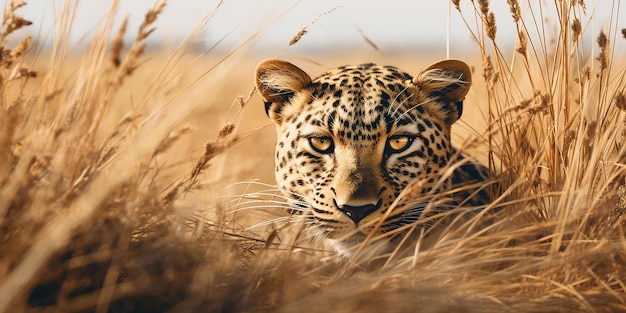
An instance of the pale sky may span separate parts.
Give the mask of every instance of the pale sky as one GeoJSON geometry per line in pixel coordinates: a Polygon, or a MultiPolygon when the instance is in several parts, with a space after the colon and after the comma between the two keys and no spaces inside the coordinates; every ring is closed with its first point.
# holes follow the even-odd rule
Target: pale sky
{"type": "MultiPolygon", "coordinates": [[[[151,38],[174,44],[198,28],[207,17],[214,13],[203,28],[199,41],[207,47],[223,39],[219,45],[227,49],[259,33],[253,40],[255,47],[277,49],[285,48],[291,37],[303,27],[307,27],[308,33],[293,49],[306,49],[332,50],[338,47],[357,49],[367,47],[363,34],[377,45],[389,49],[445,49],[449,15],[452,48],[459,49],[472,44],[472,39],[459,13],[444,0],[222,0],[170,0],[155,25],[157,29],[151,38]]],[[[34,23],[28,31],[41,41],[51,41],[55,35],[54,29],[60,18],[60,13],[66,2],[76,6],[77,13],[71,41],[77,43],[84,39],[97,34],[112,4],[112,0],[26,0],[27,4],[17,12],[34,23]]],[[[128,39],[133,38],[146,13],[159,0],[121,0],[116,20],[115,30],[126,15],[130,18],[128,39]]],[[[515,40],[514,26],[505,0],[491,1],[491,10],[495,13],[498,26],[497,41],[511,45],[515,40]]],[[[617,23],[619,29],[626,27],[626,1],[595,0],[587,2],[587,15],[596,10],[596,16],[605,17],[611,5],[620,6],[612,9],[624,11],[617,23]]],[[[475,28],[474,16],[470,0],[461,0],[464,15],[475,28]]],[[[608,26],[607,18],[598,18],[589,25],[596,37],[599,28],[608,26]]],[[[543,0],[544,14],[549,15],[554,2],[543,0]]],[[[534,9],[538,9],[538,1],[533,0],[534,9]]],[[[5,7],[10,0],[0,0],[5,7]]],[[[556,18],[546,24],[557,23],[556,18]]]]}

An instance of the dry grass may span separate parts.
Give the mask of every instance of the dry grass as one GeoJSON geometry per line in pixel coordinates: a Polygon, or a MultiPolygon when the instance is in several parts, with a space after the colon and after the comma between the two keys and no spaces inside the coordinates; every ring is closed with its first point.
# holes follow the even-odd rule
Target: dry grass
{"type": "MultiPolygon", "coordinates": [[[[0,311],[136,311],[213,312],[262,311],[351,312],[355,311],[420,312],[613,312],[626,310],[626,242],[624,224],[626,205],[625,133],[626,71],[612,51],[626,31],[613,26],[595,35],[596,42],[584,42],[589,17],[582,1],[565,1],[546,4],[509,2],[518,34],[518,45],[509,51],[498,45],[494,20],[510,17],[493,15],[487,1],[478,1],[469,13],[455,2],[462,19],[482,21],[469,29],[475,37],[482,64],[474,69],[479,78],[465,106],[480,107],[464,117],[471,125],[484,124],[484,129],[465,137],[464,145],[480,154],[500,176],[504,189],[501,197],[471,220],[451,225],[431,249],[368,263],[340,260],[310,241],[284,213],[280,199],[271,186],[245,182],[226,189],[222,187],[246,177],[262,177],[271,182],[272,129],[266,127],[258,97],[249,98],[253,63],[245,65],[233,52],[225,57],[200,57],[187,51],[188,41],[164,57],[145,53],[145,41],[164,6],[160,5],[150,12],[131,46],[125,47],[120,39],[127,26],[116,32],[111,27],[115,9],[84,55],[71,55],[63,35],[44,59],[31,58],[30,37],[11,49],[8,39],[16,30],[31,23],[18,16],[19,1],[13,1],[2,22],[0,79],[0,311]],[[558,32],[544,30],[544,10],[558,10],[558,32]],[[230,60],[240,68],[250,68],[243,83],[226,65],[230,60]],[[251,160],[251,151],[261,156],[262,164],[251,160]],[[245,94],[226,99],[218,94],[245,94]]],[[[73,11],[68,7],[60,21],[60,35],[69,33],[73,11]]],[[[292,44],[307,33],[301,30],[292,44]]]]}

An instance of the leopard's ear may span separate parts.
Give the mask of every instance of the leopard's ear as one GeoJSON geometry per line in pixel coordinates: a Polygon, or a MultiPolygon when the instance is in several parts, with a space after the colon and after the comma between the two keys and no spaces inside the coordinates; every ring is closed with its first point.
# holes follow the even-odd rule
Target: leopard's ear
{"type": "Polygon", "coordinates": [[[309,75],[296,66],[288,62],[277,59],[269,59],[258,64],[255,74],[256,78],[256,86],[265,104],[265,109],[266,113],[275,123],[280,124],[285,106],[289,104],[293,97],[311,83],[311,79],[309,75]]]}
{"type": "Polygon", "coordinates": [[[465,63],[459,60],[442,60],[431,65],[422,70],[420,73],[413,78],[413,84],[430,97],[435,98],[440,106],[441,112],[444,112],[444,116],[447,122],[451,124],[458,120],[462,116],[463,101],[470,88],[471,82],[471,72],[469,66],[465,63]]]}

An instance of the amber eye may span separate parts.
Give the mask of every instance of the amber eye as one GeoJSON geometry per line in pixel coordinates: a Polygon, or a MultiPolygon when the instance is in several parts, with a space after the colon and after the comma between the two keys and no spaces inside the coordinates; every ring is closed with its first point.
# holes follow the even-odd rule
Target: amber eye
{"type": "Polygon", "coordinates": [[[334,144],[332,138],[325,136],[321,136],[323,137],[310,137],[308,140],[312,148],[317,152],[323,154],[328,154],[333,152],[334,148],[334,144]]]}
{"type": "Polygon", "coordinates": [[[403,151],[409,147],[413,141],[414,139],[413,137],[406,135],[395,135],[390,137],[387,141],[387,145],[389,152],[394,153],[398,153],[403,151]]]}

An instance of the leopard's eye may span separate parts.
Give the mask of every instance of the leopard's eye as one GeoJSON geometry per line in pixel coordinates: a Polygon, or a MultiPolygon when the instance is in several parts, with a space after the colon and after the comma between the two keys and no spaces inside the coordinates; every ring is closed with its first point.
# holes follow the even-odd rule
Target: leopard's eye
{"type": "Polygon", "coordinates": [[[327,136],[322,136],[320,137],[310,137],[308,140],[311,147],[317,152],[323,154],[329,154],[333,152],[334,148],[334,144],[332,138],[331,138],[327,136]]]}
{"type": "Polygon", "coordinates": [[[393,153],[397,153],[401,152],[405,150],[410,146],[414,139],[412,136],[404,135],[395,135],[388,138],[387,143],[387,148],[389,152],[393,153]]]}

